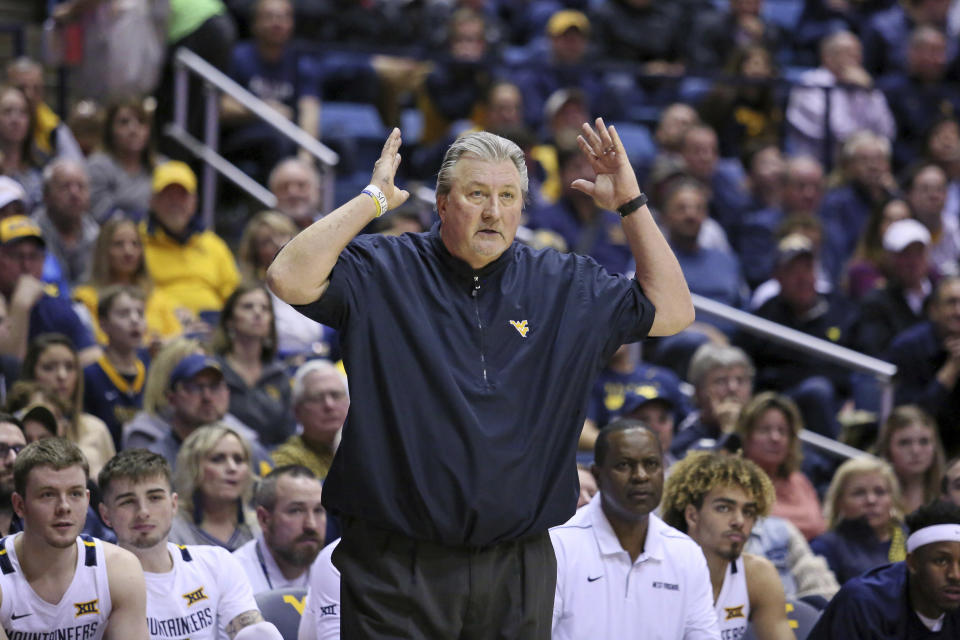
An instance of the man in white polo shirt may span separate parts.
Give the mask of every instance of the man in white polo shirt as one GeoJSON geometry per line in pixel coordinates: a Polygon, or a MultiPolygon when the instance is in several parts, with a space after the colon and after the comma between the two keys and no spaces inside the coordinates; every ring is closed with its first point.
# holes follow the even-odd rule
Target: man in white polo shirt
{"type": "Polygon", "coordinates": [[[637,420],[620,419],[600,431],[595,447],[595,461],[591,469],[601,491],[568,522],[549,531],[557,557],[558,573],[553,618],[553,639],[558,640],[589,638],[607,639],[629,637],[642,628],[647,636],[692,640],[720,638],[712,601],[709,574],[703,554],[689,537],[669,526],[652,513],[660,501],[664,481],[662,451],[656,435],[637,420]]]}

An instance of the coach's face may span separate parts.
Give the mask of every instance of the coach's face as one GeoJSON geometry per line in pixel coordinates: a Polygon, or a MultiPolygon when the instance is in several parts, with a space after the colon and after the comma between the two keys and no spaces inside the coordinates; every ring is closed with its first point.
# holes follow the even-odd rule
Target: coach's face
{"type": "Polygon", "coordinates": [[[450,253],[466,262],[474,269],[479,269],[497,259],[513,242],[520,220],[523,203],[520,173],[511,161],[492,162],[471,157],[462,157],[453,169],[452,187],[449,193],[437,196],[437,209],[442,222],[440,231],[442,240],[450,253]]]}

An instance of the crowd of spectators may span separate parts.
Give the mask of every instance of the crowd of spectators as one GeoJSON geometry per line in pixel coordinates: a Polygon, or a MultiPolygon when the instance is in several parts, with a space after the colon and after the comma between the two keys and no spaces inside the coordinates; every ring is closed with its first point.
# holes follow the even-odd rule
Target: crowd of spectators
{"type": "MultiPolygon", "coordinates": [[[[304,317],[265,287],[265,270],[281,246],[365,183],[381,141],[322,126],[325,104],[367,105],[385,126],[420,123],[405,136],[399,182],[431,188],[439,157],[459,132],[484,128],[515,141],[527,154],[531,191],[520,239],[529,244],[590,255],[611,273],[630,275],[634,262],[618,217],[569,185],[595,176],[574,142],[581,123],[600,115],[617,125],[650,203],[693,292],[807,334],[897,364],[894,408],[885,423],[877,381],[704,316],[679,335],[622,348],[599,374],[586,414],[580,450],[591,451],[599,429],[618,417],[641,418],[658,434],[668,466],[694,448],[740,451],[768,474],[777,493],[769,526],[756,529],[760,548],[799,533],[825,558],[840,584],[879,563],[903,559],[904,516],[953,487],[960,450],[960,68],[960,2],[917,0],[858,2],[803,0],[766,6],[763,0],[432,0],[401,2],[171,1],[167,10],[147,18],[166,56],[154,62],[152,91],[120,95],[105,85],[72,87],[77,103],[58,114],[46,97],[53,71],[27,56],[8,62],[0,89],[0,401],[25,422],[27,441],[60,434],[78,443],[90,463],[92,477],[119,450],[142,446],[164,456],[175,469],[181,508],[173,539],[238,548],[256,535],[256,517],[246,512],[253,479],[276,465],[301,464],[323,479],[330,465],[350,401],[335,332],[304,317]],[[272,108],[342,154],[336,186],[325,182],[312,157],[227,95],[220,102],[222,153],[276,196],[276,210],[261,211],[220,198],[214,229],[201,223],[196,160],[161,133],[173,117],[172,51],[188,46],[272,108]],[[802,428],[875,451],[884,460],[840,460],[800,444],[802,428]],[[229,470],[206,484],[194,470],[215,457],[229,470]],[[227,206],[242,209],[242,218],[218,215],[227,206]]],[[[424,232],[436,219],[429,207],[412,203],[367,228],[372,233],[424,232]]],[[[123,3],[66,1],[50,13],[60,35],[102,5],[123,3]]],[[[192,80],[187,129],[200,132],[203,89],[192,80]]],[[[795,577],[778,565],[789,593],[795,577]]],[[[103,527],[91,511],[88,528],[103,527]]]]}

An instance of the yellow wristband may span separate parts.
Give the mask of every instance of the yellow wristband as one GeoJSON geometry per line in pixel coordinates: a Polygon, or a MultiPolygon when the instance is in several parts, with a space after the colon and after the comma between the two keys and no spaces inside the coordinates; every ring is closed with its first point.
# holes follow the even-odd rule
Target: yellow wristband
{"type": "Polygon", "coordinates": [[[362,193],[370,196],[375,201],[377,208],[377,218],[388,211],[388,207],[387,199],[381,189],[372,184],[369,184],[363,189],[362,193]]]}

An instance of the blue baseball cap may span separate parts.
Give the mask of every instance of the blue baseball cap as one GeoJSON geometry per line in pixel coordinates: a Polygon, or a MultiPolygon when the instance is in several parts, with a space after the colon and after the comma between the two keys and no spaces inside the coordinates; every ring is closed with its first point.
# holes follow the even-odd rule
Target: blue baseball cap
{"type": "Polygon", "coordinates": [[[222,378],[223,374],[222,368],[217,360],[206,355],[198,353],[194,353],[186,356],[175,366],[169,377],[169,388],[173,388],[177,383],[194,378],[201,372],[209,370],[216,372],[222,378]]]}
{"type": "Polygon", "coordinates": [[[659,380],[651,380],[648,384],[644,384],[634,388],[626,395],[622,408],[618,413],[624,417],[649,403],[656,401],[664,403],[668,409],[673,409],[676,403],[672,395],[659,380]]]}

